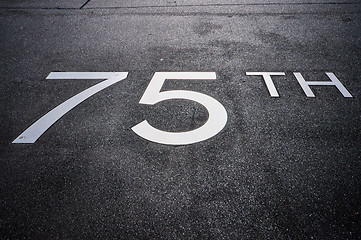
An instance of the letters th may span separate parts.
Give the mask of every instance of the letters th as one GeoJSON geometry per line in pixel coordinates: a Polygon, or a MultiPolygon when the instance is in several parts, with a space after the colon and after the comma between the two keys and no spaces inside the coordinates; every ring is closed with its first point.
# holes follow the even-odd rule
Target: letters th
{"type": "MultiPolygon", "coordinates": [[[[298,72],[294,72],[294,77],[295,77],[302,88],[307,97],[315,97],[315,96],[310,87],[311,86],[335,86],[341,93],[345,98],[351,98],[352,96],[349,91],[345,88],[335,75],[334,73],[330,72],[326,72],[326,74],[331,81],[306,81],[302,75],[298,72]]],[[[273,82],[272,77],[273,76],[283,76],[286,74],[283,72],[246,72],[246,75],[255,76],[262,76],[264,80],[271,97],[279,97],[278,91],[277,90],[273,82]]]]}

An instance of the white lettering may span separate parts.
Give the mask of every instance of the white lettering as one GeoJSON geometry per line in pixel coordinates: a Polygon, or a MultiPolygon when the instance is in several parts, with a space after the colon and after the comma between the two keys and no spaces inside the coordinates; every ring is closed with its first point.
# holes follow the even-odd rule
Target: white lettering
{"type": "Polygon", "coordinates": [[[286,74],[283,72],[246,72],[246,75],[257,76],[263,76],[265,83],[272,98],[273,97],[279,97],[279,95],[275,86],[272,80],[271,76],[283,76],[286,74]]]}
{"type": "Polygon", "coordinates": [[[307,97],[316,97],[309,86],[311,85],[328,86],[336,86],[341,93],[342,93],[344,97],[348,98],[353,97],[337,78],[334,74],[330,72],[326,72],[326,75],[330,78],[331,82],[329,81],[318,81],[320,82],[314,81],[305,81],[305,80],[302,75],[298,71],[293,73],[296,78],[304,91],[307,97]]]}

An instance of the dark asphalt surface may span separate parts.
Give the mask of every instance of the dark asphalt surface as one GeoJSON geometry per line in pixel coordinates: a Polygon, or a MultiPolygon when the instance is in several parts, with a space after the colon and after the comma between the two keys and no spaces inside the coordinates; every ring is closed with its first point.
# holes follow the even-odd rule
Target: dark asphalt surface
{"type": "Polygon", "coordinates": [[[87,0],[59,1],[20,1],[0,0],[0,111],[1,115],[0,162],[0,239],[361,239],[361,1],[276,0],[254,1],[199,0],[193,1],[105,1],[87,0]],[[161,72],[208,71],[217,73],[217,80],[208,82],[167,80],[161,91],[176,89],[198,91],[217,99],[228,112],[228,123],[219,134],[203,142],[181,146],[162,145],[145,140],[134,133],[131,128],[145,119],[156,128],[176,132],[193,130],[208,120],[207,110],[200,104],[187,100],[167,100],[151,106],[138,103],[154,73],[161,72]],[[92,96],[61,118],[33,144],[12,144],[13,140],[40,117],[69,98],[95,84],[101,80],[45,80],[49,73],[54,71],[75,72],[129,72],[128,78],[92,96]],[[292,72],[300,72],[307,81],[330,81],[324,72],[333,72],[354,97],[346,99],[334,86],[310,86],[317,97],[307,98],[292,72]],[[245,72],[286,72],[285,76],[273,76],[280,98],[272,98],[261,76],[247,76],[245,72]]]}

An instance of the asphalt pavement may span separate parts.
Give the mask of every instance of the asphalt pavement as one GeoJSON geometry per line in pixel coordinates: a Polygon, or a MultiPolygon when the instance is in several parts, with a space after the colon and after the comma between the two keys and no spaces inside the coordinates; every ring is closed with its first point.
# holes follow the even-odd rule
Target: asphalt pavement
{"type": "Polygon", "coordinates": [[[361,0],[260,0],[193,0],[123,0],[66,0],[56,1],[34,0],[21,1],[0,0],[0,239],[361,239],[361,0]]]}

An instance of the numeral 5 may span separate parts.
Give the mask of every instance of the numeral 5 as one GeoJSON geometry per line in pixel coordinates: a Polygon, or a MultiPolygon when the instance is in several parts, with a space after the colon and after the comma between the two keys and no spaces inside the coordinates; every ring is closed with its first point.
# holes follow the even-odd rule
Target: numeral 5
{"type": "Polygon", "coordinates": [[[216,80],[216,72],[158,72],[155,73],[141,99],[139,103],[144,104],[153,105],[162,101],[174,99],[183,99],[195,101],[203,105],[208,111],[209,117],[206,123],[201,127],[191,131],[185,132],[168,132],[157,129],[153,127],[145,120],[133,127],[132,128],[133,131],[140,136],[150,141],[163,144],[174,145],[183,145],[195,143],[203,141],[212,137],[221,131],[227,123],[227,113],[223,105],[213,98],[205,94],[193,91],[176,90],[160,92],[161,89],[166,79],[198,80],[216,80]]]}

